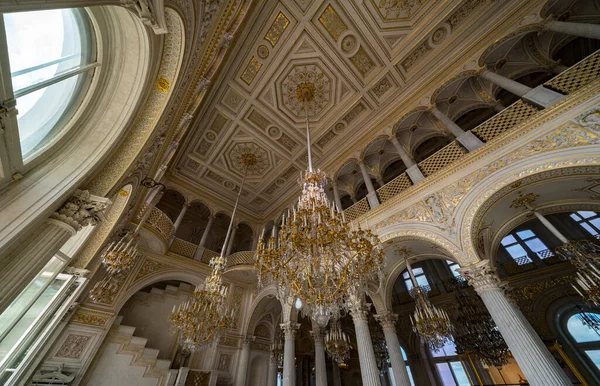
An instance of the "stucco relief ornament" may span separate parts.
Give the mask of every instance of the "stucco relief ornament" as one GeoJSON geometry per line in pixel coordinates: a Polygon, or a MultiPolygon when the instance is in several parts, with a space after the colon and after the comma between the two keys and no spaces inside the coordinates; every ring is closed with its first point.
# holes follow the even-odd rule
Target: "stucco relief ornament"
{"type": "Polygon", "coordinates": [[[577,119],[577,123],[583,127],[600,133],[600,109],[594,109],[581,114],[577,119]]]}
{"type": "Polygon", "coordinates": [[[283,100],[284,105],[297,116],[300,117],[304,115],[305,107],[308,111],[308,114],[313,116],[317,114],[329,103],[331,92],[329,79],[319,66],[315,65],[295,66],[281,84],[283,100]],[[303,94],[310,94],[311,98],[306,103],[303,94]]]}
{"type": "Polygon", "coordinates": [[[108,207],[111,201],[103,197],[92,195],[89,191],[77,189],[73,195],[67,201],[58,211],[53,213],[50,217],[63,222],[71,226],[77,231],[88,225],[95,225],[100,221],[104,219],[103,211],[108,207]]]}
{"type": "Polygon", "coordinates": [[[230,44],[234,37],[234,33],[228,31],[224,33],[219,44],[220,46],[224,48],[228,48],[230,44]]]}

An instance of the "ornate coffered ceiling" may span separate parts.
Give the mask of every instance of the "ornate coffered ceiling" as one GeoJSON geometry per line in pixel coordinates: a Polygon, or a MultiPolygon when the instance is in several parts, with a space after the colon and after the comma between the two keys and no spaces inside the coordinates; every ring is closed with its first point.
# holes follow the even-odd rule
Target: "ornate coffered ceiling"
{"type": "MultiPolygon", "coordinates": [[[[298,195],[297,177],[306,166],[305,112],[297,94],[298,86],[309,83],[316,97],[308,105],[315,166],[327,170],[330,175],[384,132],[391,132],[395,122],[420,104],[429,104],[432,92],[441,85],[438,74],[451,68],[457,73],[473,60],[473,56],[496,39],[507,18],[520,18],[538,2],[467,0],[383,0],[343,1],[285,0],[281,1],[258,1],[246,19],[242,32],[232,43],[231,54],[213,85],[168,176],[171,184],[178,185],[206,200],[221,202],[223,207],[233,200],[241,182],[243,170],[239,160],[242,153],[250,148],[260,161],[249,174],[241,199],[242,211],[257,220],[267,220],[275,216],[298,195]]],[[[426,122],[426,118],[415,114],[405,120],[408,137],[413,124],[439,129],[436,122],[426,122]]]]}

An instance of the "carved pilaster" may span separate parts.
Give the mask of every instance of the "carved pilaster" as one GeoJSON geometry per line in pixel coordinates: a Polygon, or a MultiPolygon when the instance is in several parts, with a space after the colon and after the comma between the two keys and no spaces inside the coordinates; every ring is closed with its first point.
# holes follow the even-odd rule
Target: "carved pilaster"
{"type": "Polygon", "coordinates": [[[374,315],[375,319],[379,322],[384,330],[386,329],[390,329],[395,331],[395,324],[397,320],[398,316],[397,314],[393,314],[392,312],[388,311],[385,312],[377,315],[374,315]]]}
{"type": "Polygon", "coordinates": [[[460,274],[467,279],[470,285],[479,293],[487,291],[491,289],[501,289],[500,281],[496,273],[496,268],[489,265],[489,260],[483,260],[477,263],[457,269],[460,274]]]}
{"type": "Polygon", "coordinates": [[[61,221],[71,226],[77,231],[88,225],[95,225],[103,219],[103,212],[111,202],[106,198],[90,194],[88,190],[81,190],[77,189],[73,195],[67,201],[58,211],[53,213],[50,217],[56,220],[61,221]]]}

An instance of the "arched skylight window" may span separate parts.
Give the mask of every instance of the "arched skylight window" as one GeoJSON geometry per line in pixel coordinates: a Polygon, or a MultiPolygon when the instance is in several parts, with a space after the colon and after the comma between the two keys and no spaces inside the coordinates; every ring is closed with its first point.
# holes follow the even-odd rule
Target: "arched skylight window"
{"type": "Polygon", "coordinates": [[[19,170],[19,163],[26,163],[39,154],[41,149],[60,133],[76,109],[87,88],[95,66],[95,51],[90,23],[85,11],[74,9],[10,13],[4,14],[1,23],[0,55],[2,65],[0,69],[4,85],[1,91],[2,105],[6,108],[11,108],[16,103],[16,119],[9,123],[6,146],[13,155],[11,161],[13,170],[19,170]],[[20,149],[20,160],[16,160],[15,149],[20,149]]]}
{"type": "MultiPolygon", "coordinates": [[[[583,324],[582,319],[582,314],[578,313],[570,317],[567,322],[567,330],[575,342],[576,349],[583,351],[592,363],[600,370],[600,335],[593,329],[583,324]]],[[[592,314],[599,318],[600,318],[600,314],[592,314]]]]}
{"type": "MultiPolygon", "coordinates": [[[[420,267],[413,267],[412,270],[418,285],[424,287],[429,291],[430,287],[426,276],[424,270],[420,267]]],[[[409,274],[406,269],[403,273],[403,278],[406,286],[409,291],[413,288],[413,285],[409,274]]]]}

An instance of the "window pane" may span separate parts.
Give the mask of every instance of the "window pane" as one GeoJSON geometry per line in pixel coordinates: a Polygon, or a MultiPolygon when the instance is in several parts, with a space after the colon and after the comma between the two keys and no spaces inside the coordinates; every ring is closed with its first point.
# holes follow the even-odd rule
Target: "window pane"
{"type": "Polygon", "coordinates": [[[51,78],[56,75],[79,66],[83,62],[82,51],[82,40],[75,13],[68,10],[47,10],[43,11],[12,13],[4,15],[6,32],[13,86],[13,90],[16,91],[51,78]]]}
{"type": "Polygon", "coordinates": [[[596,216],[596,213],[591,211],[578,211],[577,213],[583,217],[583,218],[587,218],[596,216]]]}
{"type": "Polygon", "coordinates": [[[535,237],[535,234],[530,230],[525,230],[517,232],[517,235],[523,239],[526,239],[531,237],[535,237]]]}
{"type": "Polygon", "coordinates": [[[470,383],[467,375],[460,361],[456,361],[454,362],[450,362],[450,365],[455,376],[459,386],[470,386],[470,383]]]}
{"type": "Polygon", "coordinates": [[[36,147],[43,144],[46,139],[50,139],[49,134],[69,106],[72,98],[76,91],[78,82],[83,75],[74,76],[52,85],[21,97],[17,98],[18,120],[19,133],[22,153],[24,157],[30,155],[36,147]]]}
{"type": "Polygon", "coordinates": [[[437,363],[436,366],[443,386],[456,386],[456,382],[454,380],[451,369],[447,363],[437,363]]]}
{"type": "Polygon", "coordinates": [[[517,244],[509,247],[506,247],[507,252],[509,253],[512,258],[516,258],[526,256],[527,254],[523,247],[521,245],[517,244]]]}
{"type": "Polygon", "coordinates": [[[407,356],[405,350],[401,347],[400,346],[401,353],[404,361],[406,362],[407,360],[407,356]]]}
{"type": "Polygon", "coordinates": [[[46,265],[38,275],[8,307],[0,316],[0,336],[5,334],[7,329],[13,324],[15,324],[22,314],[35,299],[54,276],[63,266],[65,263],[54,256],[46,265]]]}
{"type": "MultiPolygon", "coordinates": [[[[570,317],[567,323],[567,328],[569,332],[572,336],[575,341],[579,343],[589,342],[600,341],[600,336],[592,329],[584,325],[578,317],[579,313],[570,317]]],[[[600,317],[600,314],[597,315],[600,317]]]]}
{"type": "Polygon", "coordinates": [[[0,360],[4,359],[6,355],[21,338],[25,338],[27,329],[32,328],[38,318],[42,317],[42,315],[47,308],[51,304],[52,300],[66,282],[66,280],[57,278],[46,288],[42,294],[30,307],[27,311],[14,326],[6,336],[0,343],[0,360]]]}
{"type": "Polygon", "coordinates": [[[454,343],[455,342],[449,341],[445,343],[445,344],[441,349],[436,352],[434,350],[430,350],[433,357],[441,357],[452,356],[456,355],[456,347],[454,343]]]}
{"type": "Polygon", "coordinates": [[[578,214],[574,213],[573,212],[570,216],[572,219],[578,222],[582,220],[582,219],[578,214]]]}
{"type": "Polygon", "coordinates": [[[589,233],[594,236],[598,233],[597,231],[588,224],[584,222],[581,222],[580,225],[589,233]]]}
{"type": "Polygon", "coordinates": [[[593,363],[600,369],[600,350],[585,350],[586,353],[593,363]]]}
{"type": "Polygon", "coordinates": [[[403,273],[403,278],[405,279],[409,279],[410,277],[409,273],[407,272],[409,271],[407,271],[403,273]]]}
{"type": "Polygon", "coordinates": [[[537,252],[541,251],[546,250],[548,249],[546,245],[538,238],[535,238],[528,240],[525,242],[526,244],[532,251],[537,252]]]}
{"type": "Polygon", "coordinates": [[[517,242],[513,235],[509,235],[505,237],[504,237],[501,243],[504,246],[509,245],[517,242]]]}
{"type": "Polygon", "coordinates": [[[414,380],[411,372],[410,366],[406,366],[406,367],[408,374],[411,385],[411,386],[415,386],[414,380]]]}
{"type": "Polygon", "coordinates": [[[429,286],[428,280],[427,279],[425,275],[421,275],[416,277],[417,284],[420,286],[429,286]]]}
{"type": "Polygon", "coordinates": [[[416,276],[420,274],[424,274],[423,268],[412,268],[413,274],[416,276]]]}
{"type": "Polygon", "coordinates": [[[405,280],[405,284],[408,290],[410,291],[413,287],[412,281],[409,279],[407,280],[405,280]]]}
{"type": "Polygon", "coordinates": [[[595,227],[600,229],[600,218],[596,218],[588,221],[590,222],[590,223],[595,226],[595,227]]]}

